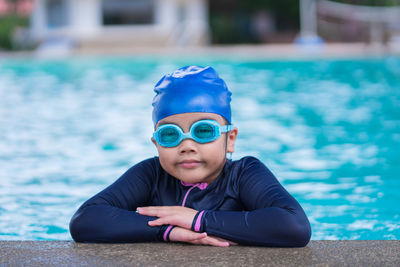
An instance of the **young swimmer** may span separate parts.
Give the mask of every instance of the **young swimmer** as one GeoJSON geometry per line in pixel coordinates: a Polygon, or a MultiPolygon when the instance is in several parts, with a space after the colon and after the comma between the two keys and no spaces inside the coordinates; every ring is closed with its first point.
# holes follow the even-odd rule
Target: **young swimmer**
{"type": "Polygon", "coordinates": [[[303,247],[309,242],[311,231],[309,222],[301,206],[281,185],[264,164],[254,157],[245,157],[236,161],[226,159],[226,154],[234,152],[234,146],[238,131],[231,123],[231,94],[225,83],[211,67],[188,66],[177,70],[171,74],[165,75],[155,86],[156,95],[153,100],[153,119],[155,130],[152,140],[158,151],[158,157],[147,159],[133,166],[114,183],[84,203],[73,216],[70,223],[70,233],[76,242],[128,242],[173,241],[219,246],[228,246],[234,244],[286,247],[303,247]]]}

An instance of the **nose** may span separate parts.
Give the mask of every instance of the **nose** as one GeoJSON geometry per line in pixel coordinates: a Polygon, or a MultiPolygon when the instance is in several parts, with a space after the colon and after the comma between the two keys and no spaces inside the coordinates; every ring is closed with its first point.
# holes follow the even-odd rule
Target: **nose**
{"type": "Polygon", "coordinates": [[[190,139],[185,139],[178,145],[179,151],[179,153],[193,153],[197,152],[197,144],[194,140],[190,139]]]}

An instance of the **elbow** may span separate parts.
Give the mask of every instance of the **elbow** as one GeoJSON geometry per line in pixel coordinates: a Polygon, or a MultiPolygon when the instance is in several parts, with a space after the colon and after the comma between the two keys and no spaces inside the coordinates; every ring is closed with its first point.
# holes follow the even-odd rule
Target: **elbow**
{"type": "Polygon", "coordinates": [[[87,214],[87,210],[85,213],[85,209],[80,209],[75,213],[71,219],[69,226],[69,228],[71,236],[75,242],[95,242],[94,236],[93,233],[96,229],[96,226],[91,222],[94,221],[90,218],[90,214],[87,214]]]}
{"type": "Polygon", "coordinates": [[[295,241],[295,247],[305,247],[309,242],[311,238],[311,228],[309,224],[306,227],[305,224],[302,228],[297,231],[295,241]]]}
{"type": "Polygon", "coordinates": [[[292,213],[291,216],[281,217],[279,221],[280,222],[276,222],[272,235],[272,239],[273,241],[271,245],[278,247],[305,247],[309,243],[311,236],[311,227],[309,222],[306,216],[292,216],[292,213]]]}
{"type": "Polygon", "coordinates": [[[81,224],[79,219],[79,215],[77,214],[75,214],[71,219],[69,226],[69,228],[71,236],[75,242],[85,242],[84,237],[83,239],[82,233],[83,233],[81,224]]]}
{"type": "Polygon", "coordinates": [[[311,227],[309,222],[306,218],[306,221],[298,222],[292,226],[288,233],[290,237],[290,241],[291,247],[305,247],[309,242],[311,238],[311,227]]]}

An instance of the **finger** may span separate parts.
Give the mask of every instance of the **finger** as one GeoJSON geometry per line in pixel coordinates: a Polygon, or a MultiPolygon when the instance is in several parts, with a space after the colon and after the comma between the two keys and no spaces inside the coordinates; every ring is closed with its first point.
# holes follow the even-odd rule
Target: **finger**
{"type": "Polygon", "coordinates": [[[209,245],[217,246],[226,247],[230,245],[229,241],[222,238],[217,237],[213,236],[206,236],[208,237],[203,240],[205,242],[209,245]]]}
{"type": "Polygon", "coordinates": [[[239,244],[232,241],[218,237],[212,236],[210,236],[210,237],[220,241],[223,242],[227,242],[231,245],[237,245],[239,244]]]}
{"type": "Polygon", "coordinates": [[[204,233],[199,233],[191,232],[193,233],[189,233],[187,237],[188,240],[186,241],[188,242],[192,241],[201,240],[207,237],[207,233],[203,232],[204,233]]]}
{"type": "Polygon", "coordinates": [[[219,247],[229,247],[229,242],[217,240],[217,239],[208,236],[202,239],[196,240],[191,241],[190,243],[194,244],[209,245],[219,247]]]}
{"type": "Polygon", "coordinates": [[[182,220],[179,216],[173,215],[175,216],[171,216],[161,217],[155,220],[150,221],[149,220],[148,225],[153,226],[169,225],[169,224],[177,226],[180,226],[187,229],[191,227],[191,223],[189,223],[189,227],[185,227],[187,226],[185,224],[181,222],[182,220]]]}
{"type": "Polygon", "coordinates": [[[188,242],[193,242],[193,241],[205,238],[207,235],[208,234],[204,232],[202,233],[197,233],[190,230],[185,229],[180,227],[177,227],[173,228],[169,236],[171,241],[188,242]]]}
{"type": "Polygon", "coordinates": [[[142,215],[152,216],[156,216],[158,217],[166,215],[171,213],[172,209],[172,207],[168,206],[164,206],[160,207],[156,206],[151,206],[147,207],[139,207],[137,208],[137,212],[142,215]]]}
{"type": "Polygon", "coordinates": [[[187,229],[191,227],[191,223],[193,219],[189,220],[189,222],[185,224],[181,216],[177,215],[168,216],[170,215],[163,217],[159,217],[159,218],[148,222],[148,225],[153,226],[158,226],[162,225],[171,224],[176,226],[180,226],[187,229]]]}
{"type": "Polygon", "coordinates": [[[209,245],[221,247],[229,247],[230,243],[226,241],[222,241],[209,236],[204,240],[209,244],[209,245]]]}
{"type": "Polygon", "coordinates": [[[181,207],[173,206],[151,206],[149,207],[139,207],[137,208],[137,212],[142,215],[161,217],[162,217],[174,215],[183,215],[188,214],[189,211],[194,217],[194,215],[197,211],[194,210],[181,207]]]}
{"type": "Polygon", "coordinates": [[[152,221],[148,221],[148,225],[151,226],[159,226],[169,224],[175,225],[175,220],[169,217],[162,217],[152,221]]]}
{"type": "Polygon", "coordinates": [[[139,214],[144,215],[157,217],[163,220],[155,220],[148,225],[155,226],[169,224],[180,226],[187,229],[191,228],[193,220],[197,212],[198,211],[188,208],[173,206],[166,206],[164,207],[140,207],[136,210],[138,210],[139,214]]]}

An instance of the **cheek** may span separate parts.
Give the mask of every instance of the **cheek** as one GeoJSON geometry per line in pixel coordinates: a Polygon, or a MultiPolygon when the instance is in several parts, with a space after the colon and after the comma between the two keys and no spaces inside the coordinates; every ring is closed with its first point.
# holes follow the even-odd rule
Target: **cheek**
{"type": "Polygon", "coordinates": [[[204,147],[203,152],[204,153],[209,156],[209,157],[214,158],[217,160],[221,158],[225,158],[226,157],[225,150],[225,140],[221,138],[212,143],[208,144],[204,147]]]}
{"type": "Polygon", "coordinates": [[[158,152],[158,154],[161,166],[166,170],[170,168],[169,167],[174,158],[173,155],[174,152],[169,150],[170,149],[161,148],[157,148],[158,152]]]}

